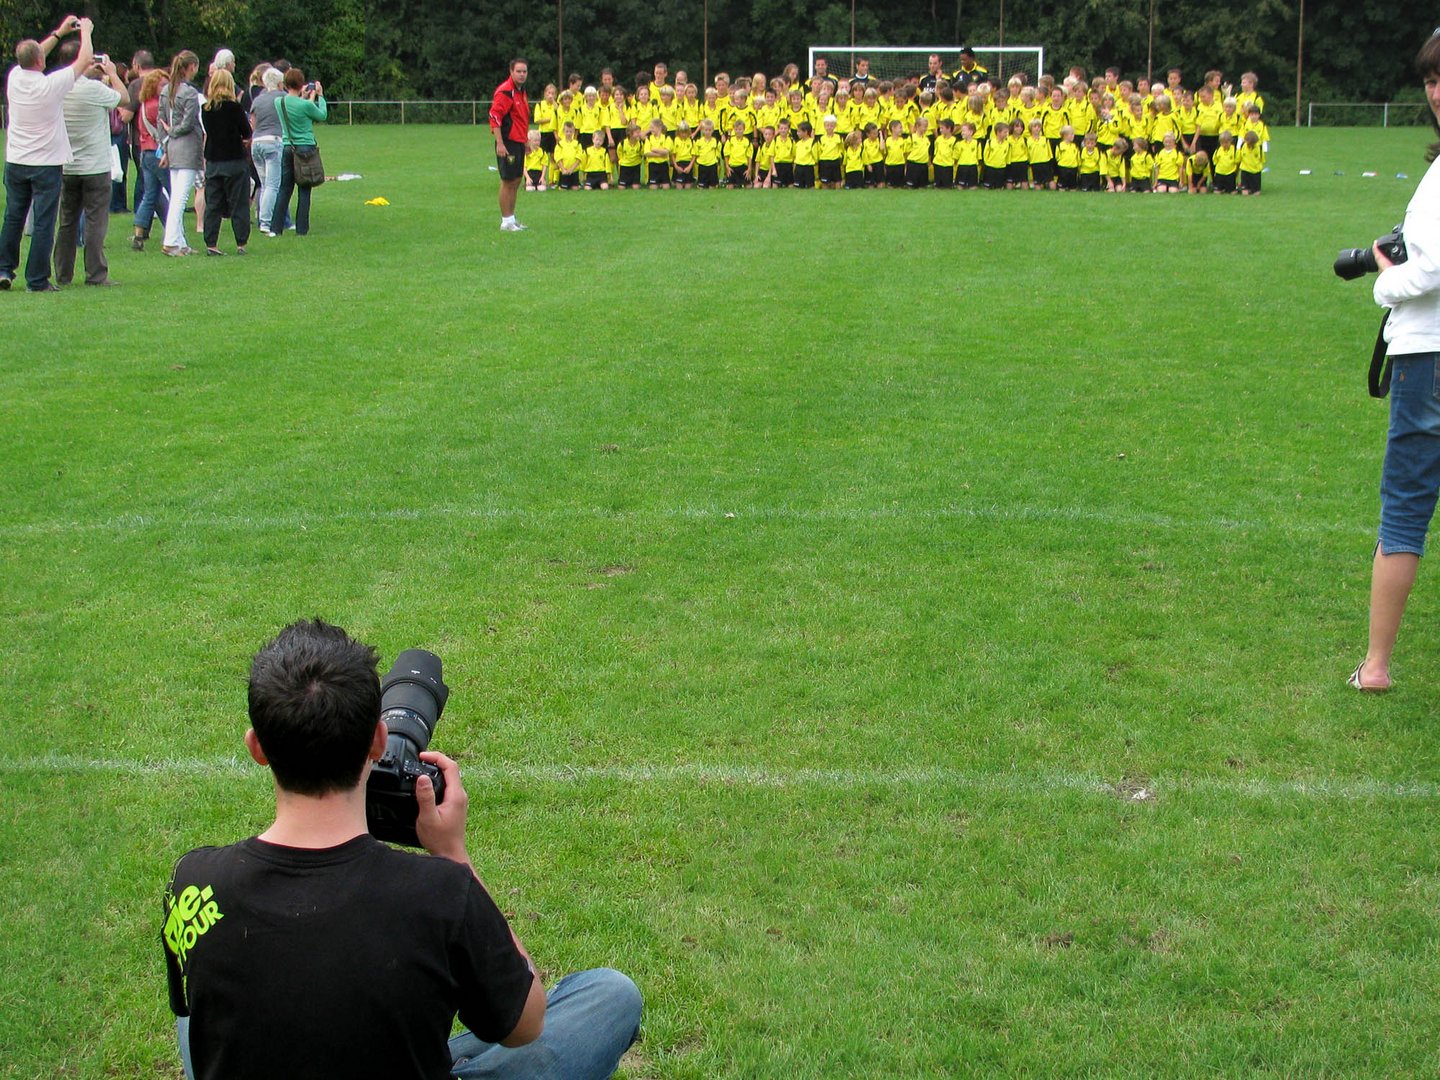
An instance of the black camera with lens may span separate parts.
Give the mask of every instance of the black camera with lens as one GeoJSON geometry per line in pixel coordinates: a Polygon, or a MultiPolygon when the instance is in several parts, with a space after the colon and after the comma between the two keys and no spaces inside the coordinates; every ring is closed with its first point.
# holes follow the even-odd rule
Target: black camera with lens
{"type": "Polygon", "coordinates": [[[371,770],[366,789],[366,813],[369,832],[378,839],[420,848],[415,828],[418,806],[415,793],[418,777],[428,775],[433,782],[437,805],[444,799],[444,781],[439,767],[419,759],[419,754],[426,750],[450,693],[442,679],[441,658],[425,650],[413,649],[402,652],[382,679],[381,716],[389,731],[384,754],[371,770]]]}
{"type": "MultiPolygon", "coordinates": [[[[1334,273],[1345,281],[1353,280],[1367,273],[1375,273],[1380,270],[1373,250],[1369,247],[1341,250],[1334,263],[1334,273]]],[[[1394,264],[1406,262],[1408,254],[1402,235],[1402,226],[1397,224],[1390,232],[1376,240],[1375,246],[1394,264]]]]}

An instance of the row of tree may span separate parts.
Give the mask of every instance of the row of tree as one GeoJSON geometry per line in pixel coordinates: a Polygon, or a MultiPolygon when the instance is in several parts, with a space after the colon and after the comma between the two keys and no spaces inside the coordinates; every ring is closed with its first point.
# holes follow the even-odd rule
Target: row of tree
{"type": "MultiPolygon", "coordinates": [[[[1433,28],[1407,4],[1324,4],[1294,0],[1038,0],[1021,6],[999,0],[693,0],[659,4],[651,0],[455,0],[444,5],[413,0],[111,0],[103,5],[87,0],[74,10],[96,19],[100,47],[121,58],[144,46],[162,58],[183,47],[207,56],[222,44],[234,50],[243,67],[282,55],[323,80],[332,98],[470,99],[487,97],[504,73],[507,57],[523,54],[531,61],[532,79],[547,81],[574,70],[593,80],[602,66],[612,66],[623,80],[660,59],[700,76],[721,70],[777,73],[787,61],[804,66],[809,45],[852,41],[875,45],[1041,44],[1052,73],[1079,63],[1092,72],[1114,63],[1131,77],[1180,65],[1192,85],[1206,68],[1219,67],[1234,80],[1243,69],[1259,72],[1273,122],[1286,116],[1296,97],[1297,62],[1301,67],[1305,100],[1378,101],[1419,99],[1419,83],[1410,69],[1414,53],[1433,28]]],[[[0,35],[9,51],[16,39],[43,34],[65,13],[46,0],[0,0],[0,35]]]]}

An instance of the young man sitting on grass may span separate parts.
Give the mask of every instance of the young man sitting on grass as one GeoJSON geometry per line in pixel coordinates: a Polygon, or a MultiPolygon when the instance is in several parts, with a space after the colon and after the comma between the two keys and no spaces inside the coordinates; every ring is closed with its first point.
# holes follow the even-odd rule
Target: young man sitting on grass
{"type": "Polygon", "coordinates": [[[163,939],[169,986],[186,1076],[193,1079],[244,1076],[367,1076],[437,1080],[448,1077],[609,1077],[638,1034],[642,999],[633,982],[618,971],[599,969],[566,976],[547,995],[525,951],[474,871],[464,839],[468,801],[456,762],[436,752],[421,755],[443,772],[445,797],[438,806],[429,776],[417,780],[417,835],[429,856],[394,849],[368,835],[365,808],[365,781],[387,746],[375,649],[318,620],[289,625],[255,656],[250,673],[248,751],[274,774],[276,820],[262,835],[226,847],[194,849],[178,861],[165,900],[163,939]],[[450,1039],[456,1014],[469,1030],[450,1039]]]}

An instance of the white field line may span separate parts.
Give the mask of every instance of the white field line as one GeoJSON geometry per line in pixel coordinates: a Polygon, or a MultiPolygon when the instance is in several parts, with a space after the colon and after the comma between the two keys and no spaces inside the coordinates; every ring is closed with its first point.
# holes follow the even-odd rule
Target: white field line
{"type": "Polygon", "coordinates": [[[340,511],[327,514],[304,512],[265,515],[158,513],[121,514],[102,519],[0,523],[0,536],[17,538],[96,532],[139,532],[160,527],[170,532],[222,530],[306,531],[336,524],[376,524],[399,521],[599,521],[638,522],[675,520],[712,521],[879,522],[890,521],[1085,522],[1123,528],[1152,527],[1161,529],[1270,532],[1301,535],[1366,535],[1374,530],[1370,522],[1336,521],[1311,522],[1229,518],[1220,516],[1179,517],[1120,508],[1010,505],[990,504],[967,506],[921,506],[806,508],[785,506],[686,506],[633,510],[578,506],[537,510],[502,506],[450,506],[340,511]]]}
{"type": "MultiPolygon", "coordinates": [[[[1076,791],[1114,799],[1118,783],[1122,797],[1141,801],[1176,794],[1205,794],[1257,799],[1380,800],[1430,801],[1440,799],[1440,784],[1420,781],[1397,782],[1366,778],[1296,780],[1232,777],[1159,776],[1139,781],[1060,771],[981,773],[936,766],[894,770],[798,768],[793,769],[705,764],[602,766],[550,766],[491,764],[464,766],[463,775],[472,786],[505,784],[574,785],[608,782],[634,786],[713,785],[748,788],[841,790],[854,788],[913,789],[1037,795],[1076,791]]],[[[0,774],[45,773],[212,776],[235,777],[258,772],[260,766],[241,758],[102,759],[49,754],[38,759],[0,759],[0,774]]]]}

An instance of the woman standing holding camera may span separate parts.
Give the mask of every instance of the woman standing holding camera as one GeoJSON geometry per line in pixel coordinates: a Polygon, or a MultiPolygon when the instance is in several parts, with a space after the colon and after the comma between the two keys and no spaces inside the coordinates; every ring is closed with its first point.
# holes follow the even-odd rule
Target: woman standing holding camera
{"type": "MultiPolygon", "coordinates": [[[[1368,651],[1348,683],[1360,691],[1383,692],[1391,687],[1390,660],[1440,491],[1440,336],[1440,141],[1431,147],[1427,158],[1432,163],[1406,210],[1402,231],[1409,256],[1403,264],[1393,264],[1377,244],[1373,250],[1380,272],[1373,287],[1376,302],[1390,310],[1385,332],[1392,368],[1389,427],[1381,483],[1381,517],[1372,575],[1368,651]]],[[[1438,29],[1418,52],[1415,67],[1423,82],[1436,131],[1440,136],[1440,33],[1438,29]]]]}
{"type": "MultiPolygon", "coordinates": [[[[271,217],[272,229],[286,218],[292,193],[297,186],[295,175],[295,148],[313,148],[317,146],[312,123],[326,120],[328,112],[321,85],[317,82],[307,84],[302,70],[292,67],[284,76],[285,95],[277,99],[275,103],[283,134],[279,193],[271,217]]],[[[311,187],[299,186],[299,197],[294,219],[297,236],[308,234],[311,187]]]]}

